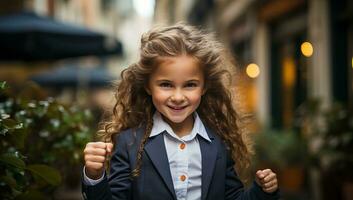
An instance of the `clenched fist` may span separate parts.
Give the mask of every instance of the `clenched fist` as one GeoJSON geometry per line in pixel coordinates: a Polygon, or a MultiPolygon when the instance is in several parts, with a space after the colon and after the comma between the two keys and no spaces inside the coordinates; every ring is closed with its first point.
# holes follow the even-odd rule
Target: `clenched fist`
{"type": "Polygon", "coordinates": [[[97,142],[91,142],[86,144],[86,146],[84,150],[85,170],[85,172],[89,179],[94,179],[94,180],[98,179],[102,176],[105,169],[105,165],[107,158],[111,153],[113,148],[113,144],[111,143],[97,142]]]}
{"type": "Polygon", "coordinates": [[[255,177],[256,182],[260,185],[265,192],[270,193],[275,192],[278,188],[278,183],[276,175],[271,169],[267,169],[263,170],[258,170],[256,173],[256,179],[255,177]]]}

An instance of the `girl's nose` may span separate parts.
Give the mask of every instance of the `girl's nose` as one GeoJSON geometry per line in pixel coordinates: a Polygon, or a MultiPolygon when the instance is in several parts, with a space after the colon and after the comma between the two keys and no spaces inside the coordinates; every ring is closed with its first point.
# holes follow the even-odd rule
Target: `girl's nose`
{"type": "Polygon", "coordinates": [[[186,98],[185,98],[184,94],[180,91],[175,91],[171,97],[171,101],[176,102],[181,102],[185,101],[186,98]]]}

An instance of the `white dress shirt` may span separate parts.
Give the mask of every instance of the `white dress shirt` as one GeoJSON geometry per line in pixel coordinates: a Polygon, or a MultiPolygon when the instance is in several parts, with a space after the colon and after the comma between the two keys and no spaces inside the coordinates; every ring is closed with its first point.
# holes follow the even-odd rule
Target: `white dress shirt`
{"type": "Polygon", "coordinates": [[[162,118],[160,113],[156,112],[153,117],[154,124],[151,132],[150,137],[157,135],[165,131],[167,132],[164,136],[164,140],[168,158],[171,173],[175,192],[178,200],[192,200],[201,199],[201,182],[202,166],[201,153],[198,139],[196,136],[198,134],[209,142],[211,142],[210,138],[209,138],[204,126],[197,113],[194,113],[194,123],[192,131],[188,135],[181,137],[177,136],[169,125],[162,118]]]}
{"type": "MultiPolygon", "coordinates": [[[[201,199],[201,182],[202,166],[201,153],[198,138],[195,136],[199,135],[208,141],[211,142],[211,141],[201,120],[196,112],[194,114],[194,123],[192,131],[187,135],[180,137],[176,135],[168,123],[165,122],[159,112],[155,112],[153,119],[153,126],[149,137],[155,136],[164,132],[164,140],[174,187],[175,192],[178,200],[192,200],[201,199]]],[[[94,185],[98,183],[103,179],[104,175],[98,180],[93,180],[87,177],[84,169],[84,180],[86,185],[94,185]]]]}

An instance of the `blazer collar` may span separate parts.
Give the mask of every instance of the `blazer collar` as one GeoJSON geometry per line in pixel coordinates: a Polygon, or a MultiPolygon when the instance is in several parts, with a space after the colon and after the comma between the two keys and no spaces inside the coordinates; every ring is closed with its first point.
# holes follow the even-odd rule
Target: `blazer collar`
{"type": "Polygon", "coordinates": [[[202,176],[201,180],[202,180],[201,198],[202,200],[206,199],[209,189],[210,184],[214,173],[214,169],[216,162],[218,152],[219,142],[215,140],[216,137],[212,131],[206,127],[206,130],[210,139],[214,141],[210,142],[209,142],[201,137],[199,137],[199,141],[202,159],[202,176]]]}
{"type": "Polygon", "coordinates": [[[164,139],[163,134],[159,134],[154,137],[150,137],[146,144],[144,148],[146,153],[162,178],[168,189],[171,193],[174,199],[177,199],[175,193],[170,170],[168,159],[164,142],[164,139]]]}

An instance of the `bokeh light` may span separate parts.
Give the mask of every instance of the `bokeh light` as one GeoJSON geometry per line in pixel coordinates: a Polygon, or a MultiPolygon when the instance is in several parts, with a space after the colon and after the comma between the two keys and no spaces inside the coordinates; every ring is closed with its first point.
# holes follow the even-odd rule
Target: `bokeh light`
{"type": "Polygon", "coordinates": [[[307,57],[311,57],[313,53],[314,50],[312,44],[309,42],[305,42],[301,44],[301,51],[303,55],[307,57]]]}
{"type": "Polygon", "coordinates": [[[260,73],[260,70],[258,65],[254,63],[252,63],[248,65],[246,69],[246,72],[249,77],[254,78],[258,77],[260,73]]]}

